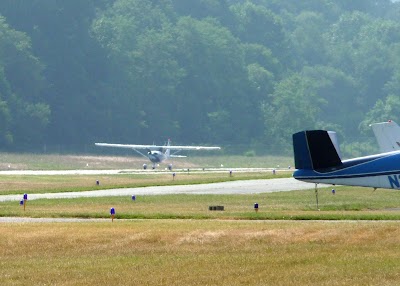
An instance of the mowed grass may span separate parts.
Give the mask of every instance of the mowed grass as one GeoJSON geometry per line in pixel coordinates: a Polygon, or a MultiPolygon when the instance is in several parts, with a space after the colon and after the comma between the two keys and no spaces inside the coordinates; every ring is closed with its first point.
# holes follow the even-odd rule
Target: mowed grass
{"type": "MultiPolygon", "coordinates": [[[[138,155],[134,151],[128,152],[124,155],[115,156],[105,155],[71,155],[49,154],[34,154],[0,153],[0,170],[61,170],[92,169],[96,170],[103,169],[141,169],[145,162],[150,168],[151,162],[147,159],[138,155]]],[[[187,158],[173,158],[165,163],[161,163],[156,169],[163,170],[171,163],[175,170],[191,168],[220,168],[221,166],[225,168],[286,168],[293,165],[293,157],[289,156],[254,156],[230,155],[218,155],[215,151],[213,156],[207,156],[203,153],[204,156],[196,156],[196,152],[189,152],[187,158]]]]}
{"type": "Polygon", "coordinates": [[[230,175],[228,171],[219,173],[212,173],[200,171],[194,172],[176,172],[174,177],[172,172],[159,172],[155,174],[146,174],[146,171],[141,174],[96,175],[0,175],[0,195],[17,194],[30,193],[28,194],[41,193],[68,192],[84,191],[111,188],[125,188],[168,185],[199,184],[239,180],[263,179],[292,177],[292,172],[288,170],[277,170],[275,175],[270,172],[240,172],[230,175]]]}
{"type": "MultiPolygon", "coordinates": [[[[318,194],[319,204],[317,209],[314,190],[242,195],[177,195],[137,196],[134,202],[129,196],[94,198],[28,200],[25,211],[16,201],[0,203],[0,216],[35,217],[54,217],[85,218],[77,222],[18,222],[0,223],[0,285],[364,285],[400,285],[400,224],[400,195],[398,191],[353,187],[335,187],[336,193],[332,195],[331,188],[320,188],[318,194]],[[225,211],[208,211],[209,205],[224,205],[225,211]],[[116,217],[112,222],[109,211],[112,206],[116,209],[116,217]],[[254,202],[259,204],[258,213],[253,209],[254,202]]],[[[199,183],[250,178],[263,179],[278,177],[265,173],[224,174],[178,173],[174,181],[169,173],[153,175],[73,176],[0,176],[0,194],[9,194],[37,193],[154,185],[199,183]],[[100,180],[100,187],[95,184],[95,180],[100,180]]],[[[287,172],[281,176],[291,176],[287,172]]]]}
{"type": "MultiPolygon", "coordinates": [[[[0,202],[0,216],[54,217],[97,218],[110,218],[109,210],[113,207],[116,211],[116,219],[197,219],[250,220],[396,220],[400,219],[400,193],[392,190],[380,190],[374,191],[368,188],[346,187],[336,187],[336,195],[332,194],[330,188],[320,189],[318,210],[314,190],[292,191],[272,193],[237,195],[187,195],[183,194],[171,195],[137,195],[135,201],[129,196],[79,198],[71,199],[45,199],[28,201],[25,209],[16,201],[0,202]],[[217,205],[224,206],[224,211],[210,211],[208,207],[217,205]],[[259,207],[258,212],[254,211],[254,203],[258,203],[259,207]]],[[[132,195],[136,195],[133,188],[132,195]]]]}
{"type": "Polygon", "coordinates": [[[72,223],[0,223],[0,279],[1,285],[400,285],[400,228],[398,222],[349,221],[345,222],[310,221],[249,221],[219,220],[115,220],[107,221],[72,223]]]}

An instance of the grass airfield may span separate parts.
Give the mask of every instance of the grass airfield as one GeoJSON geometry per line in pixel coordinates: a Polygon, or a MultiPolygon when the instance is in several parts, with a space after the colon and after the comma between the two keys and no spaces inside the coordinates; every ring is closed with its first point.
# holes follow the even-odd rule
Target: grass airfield
{"type": "Polygon", "coordinates": [[[397,222],[381,221],[260,221],[214,220],[133,220],[108,222],[0,224],[1,237],[0,244],[0,279],[2,285],[188,285],[398,285],[400,280],[399,273],[399,226],[397,222]]]}
{"type": "MultiPolygon", "coordinates": [[[[91,285],[95,284],[146,285],[400,285],[400,223],[400,195],[397,191],[364,188],[336,187],[334,196],[329,188],[319,189],[319,210],[317,210],[314,190],[247,195],[187,195],[141,196],[134,201],[129,197],[118,197],[28,201],[25,210],[16,202],[0,202],[0,217],[67,218],[84,218],[76,222],[0,222],[0,285],[91,285]],[[225,211],[208,211],[208,205],[224,205],[225,211]],[[112,222],[109,212],[111,206],[116,209],[116,217],[112,222]],[[256,213],[252,205],[259,202],[259,209],[256,213]]],[[[95,176],[0,176],[0,194],[60,191],[71,191],[95,189],[95,176]]],[[[163,178],[164,174],[144,178],[140,175],[123,174],[102,177],[100,182],[108,182],[109,186],[127,186],[149,184],[176,184],[170,176],[163,178]]],[[[271,173],[247,173],[235,174],[231,177],[221,173],[210,176],[191,174],[186,176],[183,184],[247,178],[271,178],[271,173]]]]}

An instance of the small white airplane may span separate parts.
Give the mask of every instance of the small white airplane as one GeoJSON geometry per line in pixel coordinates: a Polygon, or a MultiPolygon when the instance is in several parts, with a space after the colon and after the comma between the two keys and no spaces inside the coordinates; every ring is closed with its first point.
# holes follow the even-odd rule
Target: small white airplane
{"type": "MultiPolygon", "coordinates": [[[[184,150],[220,150],[220,147],[212,146],[170,146],[170,139],[168,139],[167,145],[160,146],[154,145],[115,144],[105,143],[95,143],[96,146],[123,148],[131,149],[133,150],[142,156],[148,158],[152,163],[152,169],[155,169],[157,164],[169,159],[170,158],[183,157],[187,157],[180,155],[176,155],[179,151],[184,150]],[[141,149],[145,149],[147,151],[147,155],[139,151],[141,149]],[[176,150],[176,152],[171,155],[170,150],[176,150]]],[[[169,164],[167,169],[172,170],[172,164],[169,164]]],[[[147,170],[147,164],[143,164],[143,168],[147,170]]]]}
{"type": "Polygon", "coordinates": [[[380,152],[384,153],[385,152],[400,150],[400,128],[396,122],[390,120],[385,122],[370,124],[372,128],[380,149],[380,152]]]}

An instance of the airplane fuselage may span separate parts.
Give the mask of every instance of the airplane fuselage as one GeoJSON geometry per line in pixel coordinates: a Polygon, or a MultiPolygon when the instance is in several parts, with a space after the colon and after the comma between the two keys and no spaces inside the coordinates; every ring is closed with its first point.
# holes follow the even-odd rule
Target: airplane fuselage
{"type": "Polygon", "coordinates": [[[332,168],[312,170],[313,169],[300,169],[295,171],[293,175],[294,178],[305,182],[320,183],[339,185],[362,186],[378,188],[396,189],[400,189],[400,151],[398,151],[357,158],[349,160],[344,160],[340,166],[336,166],[332,168]]]}
{"type": "Polygon", "coordinates": [[[163,153],[160,151],[152,151],[148,153],[148,157],[149,159],[153,164],[162,162],[163,161],[167,159],[167,156],[163,153]]]}

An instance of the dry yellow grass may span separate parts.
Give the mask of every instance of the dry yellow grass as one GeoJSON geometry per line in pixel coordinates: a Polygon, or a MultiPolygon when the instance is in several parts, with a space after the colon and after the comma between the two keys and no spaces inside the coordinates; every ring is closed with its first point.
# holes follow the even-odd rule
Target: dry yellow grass
{"type": "Polygon", "coordinates": [[[400,280],[400,230],[398,222],[307,222],[257,221],[149,220],[117,221],[70,223],[0,223],[0,285],[194,285],[400,285],[400,280]]]}

